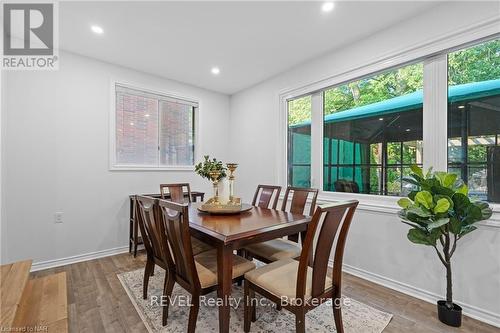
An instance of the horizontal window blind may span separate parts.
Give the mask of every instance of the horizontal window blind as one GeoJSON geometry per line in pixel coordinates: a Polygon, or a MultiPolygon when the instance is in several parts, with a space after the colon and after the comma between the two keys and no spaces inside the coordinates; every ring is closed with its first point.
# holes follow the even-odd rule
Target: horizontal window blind
{"type": "Polygon", "coordinates": [[[115,84],[115,126],[116,137],[115,166],[156,167],[181,166],[194,166],[194,157],[195,111],[198,107],[198,103],[162,94],[158,94],[147,90],[137,89],[117,84],[115,84]]]}

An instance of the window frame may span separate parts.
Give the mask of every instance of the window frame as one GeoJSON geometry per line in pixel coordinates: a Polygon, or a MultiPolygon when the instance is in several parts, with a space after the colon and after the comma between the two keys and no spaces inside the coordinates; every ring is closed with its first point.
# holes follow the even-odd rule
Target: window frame
{"type": "MultiPolygon", "coordinates": [[[[109,129],[109,171],[194,171],[196,161],[198,160],[199,144],[199,131],[200,125],[199,123],[200,101],[196,98],[181,95],[181,94],[170,92],[163,92],[159,89],[144,84],[136,83],[130,83],[130,81],[113,79],[110,83],[110,96],[109,129]],[[193,161],[193,165],[161,165],[159,154],[158,157],[158,165],[126,164],[117,164],[116,155],[116,86],[120,86],[126,88],[140,91],[141,92],[157,95],[173,99],[184,100],[190,103],[199,105],[194,107],[193,114],[194,122],[193,143],[194,141],[193,161]]],[[[160,120],[159,118],[158,125],[160,120]]]]}
{"type": "MultiPolygon", "coordinates": [[[[283,186],[288,186],[288,163],[287,155],[288,137],[287,133],[288,127],[288,101],[307,95],[312,95],[311,126],[311,186],[319,189],[319,199],[326,202],[353,199],[359,200],[361,204],[371,210],[377,210],[393,213],[397,206],[397,201],[401,198],[396,196],[323,191],[323,91],[331,87],[338,86],[353,81],[373,76],[377,74],[414,63],[423,62],[424,73],[423,94],[423,165],[425,169],[431,166],[436,170],[447,171],[447,153],[448,67],[447,54],[454,51],[465,48],[500,37],[498,29],[494,27],[494,23],[489,22],[446,37],[442,36],[436,40],[416,45],[408,50],[381,57],[365,65],[361,65],[327,78],[281,92],[278,97],[279,103],[279,118],[280,124],[278,132],[279,137],[277,151],[278,183],[283,186]]],[[[500,203],[489,203],[495,212],[500,212],[500,203]]]]}

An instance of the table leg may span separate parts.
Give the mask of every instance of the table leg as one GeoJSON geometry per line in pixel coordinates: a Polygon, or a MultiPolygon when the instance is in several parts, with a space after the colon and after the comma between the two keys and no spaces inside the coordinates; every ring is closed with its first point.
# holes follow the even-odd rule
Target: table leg
{"type": "Polygon", "coordinates": [[[217,250],[218,285],[218,297],[223,301],[223,305],[219,307],[219,332],[224,333],[229,333],[230,315],[230,310],[229,297],[231,296],[232,274],[232,261],[233,249],[231,245],[220,245],[217,250]]]}

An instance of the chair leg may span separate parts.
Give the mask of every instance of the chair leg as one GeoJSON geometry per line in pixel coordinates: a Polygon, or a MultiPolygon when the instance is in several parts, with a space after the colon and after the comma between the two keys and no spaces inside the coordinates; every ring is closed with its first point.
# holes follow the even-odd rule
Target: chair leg
{"type": "Polygon", "coordinates": [[[295,314],[296,318],[296,333],[305,333],[305,312],[306,311],[303,310],[299,311],[295,314]]]}
{"type": "Polygon", "coordinates": [[[143,299],[147,299],[147,293],[149,281],[149,279],[151,275],[151,273],[154,268],[154,262],[152,262],[148,257],[145,268],[143,282],[143,299]]]}
{"type": "Polygon", "coordinates": [[[199,301],[200,303],[199,295],[192,295],[192,303],[189,315],[188,331],[186,332],[190,333],[194,333],[196,328],[196,323],[199,310],[199,301]]]}
{"type": "Polygon", "coordinates": [[[167,270],[166,272],[164,286],[163,297],[164,295],[164,300],[162,301],[166,301],[166,305],[164,302],[163,307],[162,320],[162,324],[164,327],[167,323],[168,315],[168,311],[170,303],[170,299],[173,289],[175,282],[174,278],[167,270]]]}
{"type": "MultiPolygon", "coordinates": [[[[333,312],[336,329],[336,330],[338,333],[342,333],[344,332],[343,328],[342,315],[341,308],[340,306],[336,307],[337,306],[333,305],[333,312]]],[[[332,303],[335,304],[335,302],[332,303]]]]}
{"type": "Polygon", "coordinates": [[[253,321],[252,314],[255,313],[255,309],[253,301],[253,298],[250,297],[250,292],[249,283],[245,280],[244,287],[244,332],[247,333],[250,331],[251,323],[253,321]]]}
{"type": "MultiPolygon", "coordinates": [[[[245,258],[246,256],[246,251],[243,249],[238,249],[236,252],[237,255],[245,258]]],[[[238,282],[237,280],[237,286],[240,286],[240,288],[243,284],[243,280],[239,280],[238,282]]]]}

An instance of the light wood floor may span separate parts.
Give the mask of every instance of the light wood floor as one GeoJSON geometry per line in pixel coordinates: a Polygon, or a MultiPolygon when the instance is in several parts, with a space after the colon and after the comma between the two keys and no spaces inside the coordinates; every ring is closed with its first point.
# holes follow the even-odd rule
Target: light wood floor
{"type": "MultiPolygon", "coordinates": [[[[116,274],[144,267],[145,257],[143,251],[135,258],[128,254],[123,254],[32,273],[35,277],[62,271],[67,273],[69,323],[70,332],[147,332],[141,320],[118,279],[116,274]]],[[[457,332],[500,333],[500,329],[464,316],[462,327],[458,329],[448,327],[440,323],[436,316],[436,306],[431,304],[353,276],[346,274],[344,278],[343,294],[347,296],[384,311],[392,313],[394,317],[384,332],[440,333],[457,332]]]]}

